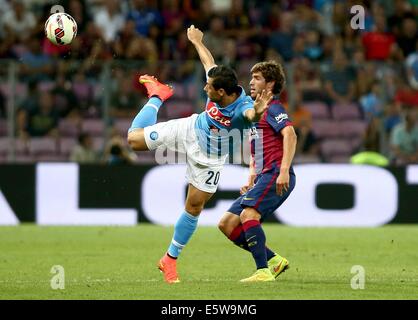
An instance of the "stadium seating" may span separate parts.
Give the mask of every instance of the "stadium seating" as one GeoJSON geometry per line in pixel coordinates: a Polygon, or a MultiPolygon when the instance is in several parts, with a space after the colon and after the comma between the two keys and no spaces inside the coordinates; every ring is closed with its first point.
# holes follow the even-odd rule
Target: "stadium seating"
{"type": "Polygon", "coordinates": [[[9,92],[10,92],[8,83],[6,82],[2,82],[4,83],[0,83],[0,90],[2,94],[6,97],[8,96],[9,92]]]}
{"type": "Polygon", "coordinates": [[[105,130],[105,126],[103,120],[101,119],[84,119],[81,126],[81,131],[89,134],[92,136],[103,136],[105,130]]]}
{"type": "Polygon", "coordinates": [[[26,154],[17,154],[14,162],[19,163],[34,163],[32,162],[36,161],[36,157],[35,159],[32,155],[26,154]]]}
{"type": "Polygon", "coordinates": [[[36,157],[43,155],[41,156],[55,156],[58,152],[57,144],[57,140],[55,138],[45,137],[32,137],[29,143],[29,153],[35,156],[36,157]]]}
{"type": "Polygon", "coordinates": [[[322,154],[327,161],[328,161],[332,158],[338,156],[348,157],[351,155],[352,151],[352,147],[349,140],[343,139],[327,139],[329,140],[322,141],[320,145],[320,149],[322,154]]]}
{"type": "Polygon", "coordinates": [[[315,163],[320,163],[321,161],[320,157],[315,155],[296,155],[293,161],[296,164],[315,163]]]}
{"type": "Polygon", "coordinates": [[[305,107],[311,112],[313,120],[314,119],[328,119],[330,116],[328,108],[326,104],[318,101],[317,102],[313,102],[305,103],[302,105],[305,107]]]}
{"type": "Polygon", "coordinates": [[[66,137],[67,138],[60,138],[59,143],[59,152],[60,154],[68,159],[70,154],[73,149],[77,144],[78,141],[74,138],[70,138],[66,137]]]}
{"type": "Polygon", "coordinates": [[[116,118],[114,122],[114,126],[118,133],[122,136],[126,136],[129,129],[132,123],[132,119],[130,118],[116,118]]]}
{"type": "Polygon", "coordinates": [[[348,138],[360,137],[364,134],[367,127],[367,123],[365,121],[361,120],[346,120],[340,122],[339,125],[341,129],[341,135],[348,138]]]}
{"type": "Polygon", "coordinates": [[[55,86],[55,82],[49,81],[41,81],[43,82],[39,82],[38,87],[39,90],[44,92],[52,90],[55,86]]]}
{"type": "MultiPolygon", "coordinates": [[[[27,87],[26,83],[21,82],[17,82],[16,84],[15,82],[15,96],[18,97],[25,97],[27,94],[27,87]]],[[[0,83],[0,90],[3,94],[6,98],[7,97],[10,95],[11,91],[7,82],[2,82],[4,83],[0,83]]]]}
{"type": "Polygon", "coordinates": [[[83,101],[88,100],[93,96],[93,88],[87,83],[79,83],[75,82],[74,84],[73,82],[73,89],[74,93],[78,99],[79,101],[83,101]]]}
{"type": "Polygon", "coordinates": [[[55,155],[51,155],[43,154],[45,155],[40,155],[36,157],[35,158],[36,161],[43,162],[63,162],[68,161],[68,158],[63,155],[58,155],[60,154],[55,155]]]}
{"type": "Polygon", "coordinates": [[[336,163],[349,163],[350,161],[350,156],[346,156],[336,155],[337,156],[332,156],[329,158],[328,159],[329,162],[336,163]]]}
{"type": "Polygon", "coordinates": [[[24,156],[29,155],[29,143],[31,142],[21,139],[16,139],[15,142],[15,149],[16,155],[20,156],[20,155],[24,156]]]}
{"type": "Polygon", "coordinates": [[[73,120],[67,119],[61,119],[59,122],[58,126],[58,130],[60,134],[60,136],[67,137],[77,137],[80,131],[78,125],[73,120]]]}
{"type": "Polygon", "coordinates": [[[146,164],[155,163],[155,153],[152,151],[145,151],[147,152],[142,152],[139,154],[136,162],[142,164],[146,164]]]}
{"type": "Polygon", "coordinates": [[[183,83],[177,82],[172,84],[171,84],[174,90],[173,98],[176,99],[181,99],[191,101],[189,100],[194,98],[199,89],[197,87],[195,83],[183,83]]]}
{"type": "Polygon", "coordinates": [[[3,136],[7,135],[7,121],[3,119],[0,119],[0,137],[3,136]]]}
{"type": "Polygon", "coordinates": [[[249,74],[251,69],[258,61],[254,60],[244,60],[239,64],[237,72],[239,78],[241,78],[241,76],[248,77],[249,74]]]}
{"type": "MultiPolygon", "coordinates": [[[[15,145],[14,143],[15,153],[18,155],[29,155],[29,142],[25,141],[21,139],[15,139],[15,145]]],[[[0,138],[0,154],[4,155],[8,155],[13,140],[12,140],[7,137],[4,137],[0,138]]]]}
{"type": "Polygon", "coordinates": [[[187,94],[186,87],[181,83],[175,83],[171,84],[174,90],[173,98],[181,99],[185,99],[187,98],[187,94]]]}
{"type": "Polygon", "coordinates": [[[360,110],[357,104],[334,104],[332,107],[332,115],[333,119],[338,120],[361,119],[361,116],[360,110]]]}
{"type": "Polygon", "coordinates": [[[10,139],[6,137],[0,137],[0,155],[7,155],[9,151],[10,143],[10,139]]]}
{"type": "Polygon", "coordinates": [[[357,152],[359,148],[361,148],[363,146],[363,142],[364,138],[363,136],[356,136],[358,137],[353,137],[350,139],[350,143],[353,150],[353,153],[357,152]]]}
{"type": "Polygon", "coordinates": [[[194,104],[187,100],[172,100],[167,102],[166,111],[166,115],[168,119],[172,119],[185,117],[189,116],[194,113],[194,104]]]}
{"type": "Polygon", "coordinates": [[[345,163],[349,161],[349,156],[360,147],[368,124],[363,119],[359,107],[355,104],[350,104],[342,105],[336,104],[332,106],[331,118],[326,104],[319,102],[310,102],[303,105],[312,112],[312,129],[314,134],[320,141],[320,151],[325,161],[330,162],[345,163]]]}
{"type": "Polygon", "coordinates": [[[317,138],[321,139],[326,138],[331,138],[340,137],[341,135],[341,129],[338,122],[334,120],[330,119],[326,120],[320,120],[314,119],[312,123],[312,128],[313,132],[317,138]]]}

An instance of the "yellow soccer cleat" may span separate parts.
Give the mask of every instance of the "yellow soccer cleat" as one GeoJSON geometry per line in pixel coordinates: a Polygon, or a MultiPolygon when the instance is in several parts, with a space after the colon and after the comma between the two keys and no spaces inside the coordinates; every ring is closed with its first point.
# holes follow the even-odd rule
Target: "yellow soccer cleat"
{"type": "Polygon", "coordinates": [[[275,279],[271,272],[268,268],[262,268],[264,269],[259,269],[251,276],[247,278],[239,280],[241,281],[239,282],[259,282],[274,281],[275,279]]]}
{"type": "Polygon", "coordinates": [[[270,270],[273,276],[276,278],[283,272],[289,268],[289,263],[287,259],[280,256],[281,255],[276,255],[268,261],[268,267],[270,270]]]}

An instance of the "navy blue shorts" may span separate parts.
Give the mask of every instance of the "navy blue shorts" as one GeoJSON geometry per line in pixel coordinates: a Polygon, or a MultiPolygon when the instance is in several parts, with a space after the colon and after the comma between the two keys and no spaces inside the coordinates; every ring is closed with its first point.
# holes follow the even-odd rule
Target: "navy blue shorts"
{"type": "Polygon", "coordinates": [[[268,215],[274,212],[288,197],[294,188],[296,181],[296,177],[292,169],[289,174],[290,177],[289,186],[288,191],[280,196],[276,193],[276,182],[280,169],[276,168],[261,174],[256,177],[254,186],[243,195],[236,199],[228,211],[239,216],[245,207],[251,207],[258,211],[261,215],[262,221],[268,215]]]}

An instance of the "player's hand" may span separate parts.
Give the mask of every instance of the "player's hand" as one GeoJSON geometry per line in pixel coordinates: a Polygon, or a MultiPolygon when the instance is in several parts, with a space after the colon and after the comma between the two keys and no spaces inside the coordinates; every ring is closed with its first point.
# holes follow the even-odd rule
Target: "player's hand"
{"type": "Polygon", "coordinates": [[[254,185],[256,177],[256,174],[254,174],[250,173],[248,180],[246,184],[240,188],[240,194],[242,195],[248,192],[248,190],[252,188],[254,185]]]}
{"type": "Polygon", "coordinates": [[[253,184],[248,184],[247,182],[247,184],[241,187],[240,190],[240,194],[242,195],[246,193],[247,193],[247,191],[253,187],[253,184]]]}
{"type": "Polygon", "coordinates": [[[285,172],[280,172],[280,173],[276,181],[276,193],[280,196],[281,196],[289,190],[289,183],[290,179],[289,172],[287,171],[285,172]]]}
{"type": "Polygon", "coordinates": [[[268,105],[271,101],[273,97],[273,95],[271,91],[269,91],[263,90],[261,93],[257,94],[257,96],[254,102],[254,108],[256,115],[260,116],[267,110],[268,106],[268,105]]]}
{"type": "Polygon", "coordinates": [[[203,38],[203,32],[201,31],[193,25],[191,25],[187,30],[187,35],[189,40],[193,43],[201,43],[203,38]]]}

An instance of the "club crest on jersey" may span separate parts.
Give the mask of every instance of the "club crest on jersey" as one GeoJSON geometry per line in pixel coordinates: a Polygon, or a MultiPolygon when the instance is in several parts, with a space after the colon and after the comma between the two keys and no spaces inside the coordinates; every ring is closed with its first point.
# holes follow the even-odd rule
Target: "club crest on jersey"
{"type": "Polygon", "coordinates": [[[224,116],[216,106],[214,103],[209,103],[206,108],[206,112],[209,117],[222,125],[227,127],[231,126],[231,118],[229,117],[224,116]]]}
{"type": "Polygon", "coordinates": [[[158,133],[156,131],[152,131],[150,134],[150,139],[155,141],[156,140],[158,139],[158,133]]]}
{"type": "Polygon", "coordinates": [[[279,114],[279,115],[275,117],[275,120],[278,122],[276,123],[280,123],[284,120],[288,119],[288,115],[284,113],[283,113],[279,114]]]}

